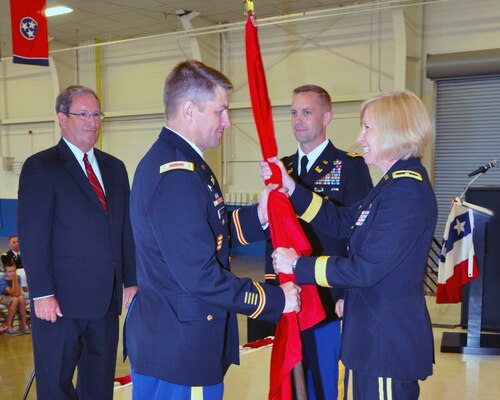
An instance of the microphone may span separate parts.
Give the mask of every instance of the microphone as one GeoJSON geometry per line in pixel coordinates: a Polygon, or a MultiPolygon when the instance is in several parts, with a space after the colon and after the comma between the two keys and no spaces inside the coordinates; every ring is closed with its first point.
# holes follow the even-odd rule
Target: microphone
{"type": "Polygon", "coordinates": [[[498,160],[495,159],[489,163],[484,165],[469,173],[468,176],[471,177],[481,173],[484,173],[491,168],[499,166],[498,165],[498,160]]]}

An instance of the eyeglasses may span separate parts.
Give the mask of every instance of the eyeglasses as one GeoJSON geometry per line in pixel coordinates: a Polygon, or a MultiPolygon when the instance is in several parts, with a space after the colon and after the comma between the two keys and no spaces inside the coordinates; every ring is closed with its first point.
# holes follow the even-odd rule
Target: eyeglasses
{"type": "Polygon", "coordinates": [[[84,120],[88,120],[91,118],[102,120],[103,120],[105,116],[104,114],[100,112],[96,112],[92,113],[84,111],[82,111],[77,113],[67,112],[64,114],[69,115],[73,115],[78,117],[79,119],[84,120]]]}

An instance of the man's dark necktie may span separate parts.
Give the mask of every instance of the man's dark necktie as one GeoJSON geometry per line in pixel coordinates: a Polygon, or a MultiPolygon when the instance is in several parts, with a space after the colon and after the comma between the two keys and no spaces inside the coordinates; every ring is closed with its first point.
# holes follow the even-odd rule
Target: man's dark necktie
{"type": "Polygon", "coordinates": [[[301,168],[299,178],[302,183],[307,173],[307,169],[308,159],[306,155],[303,155],[301,159],[301,168]]]}
{"type": "Polygon", "coordinates": [[[106,213],[108,213],[108,208],[105,194],[101,185],[89,161],[88,162],[88,157],[85,152],[83,160],[89,181],[99,200],[106,213]]]}

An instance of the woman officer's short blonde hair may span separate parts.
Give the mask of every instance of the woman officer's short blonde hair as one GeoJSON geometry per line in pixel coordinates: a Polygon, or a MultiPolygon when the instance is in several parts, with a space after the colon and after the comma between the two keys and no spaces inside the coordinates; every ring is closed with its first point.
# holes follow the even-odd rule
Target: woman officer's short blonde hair
{"type": "Polygon", "coordinates": [[[360,115],[362,120],[365,111],[369,108],[373,122],[376,126],[380,134],[378,140],[380,156],[381,159],[390,160],[407,159],[411,157],[422,157],[424,149],[432,135],[432,125],[425,107],[422,101],[412,92],[406,90],[382,93],[364,102],[362,106],[360,115]]]}

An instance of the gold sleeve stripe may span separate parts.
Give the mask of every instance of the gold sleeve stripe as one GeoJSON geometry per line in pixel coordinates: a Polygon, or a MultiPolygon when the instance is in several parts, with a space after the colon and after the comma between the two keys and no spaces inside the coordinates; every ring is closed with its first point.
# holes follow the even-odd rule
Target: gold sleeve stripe
{"type": "Polygon", "coordinates": [[[248,298],[249,292],[245,292],[245,294],[244,303],[247,304],[248,302],[248,298]]]}
{"type": "Polygon", "coordinates": [[[192,386],[191,389],[191,395],[190,400],[202,400],[204,399],[203,392],[203,387],[201,386],[192,386]]]}
{"type": "Polygon", "coordinates": [[[240,209],[238,209],[234,211],[232,215],[233,221],[237,235],[238,240],[241,244],[245,245],[249,243],[246,241],[242,231],[241,225],[239,219],[239,213],[240,209]]]}
{"type": "Polygon", "coordinates": [[[276,279],[277,275],[275,274],[265,274],[265,279],[276,279]]]}
{"type": "Polygon", "coordinates": [[[330,257],[328,256],[321,256],[317,258],[315,265],[315,279],[317,284],[324,287],[332,287],[328,282],[327,280],[326,273],[327,262],[330,257]]]}
{"type": "Polygon", "coordinates": [[[308,207],[304,213],[300,216],[301,219],[308,223],[310,223],[315,217],[319,211],[321,207],[322,203],[322,199],[321,196],[317,195],[316,193],[312,193],[313,195],[312,199],[308,207]]]}
{"type": "Polygon", "coordinates": [[[258,305],[256,310],[248,317],[253,318],[257,318],[262,312],[265,306],[266,302],[266,295],[263,289],[260,284],[261,283],[255,282],[253,282],[253,283],[257,289],[260,295],[260,301],[258,305]]]}

